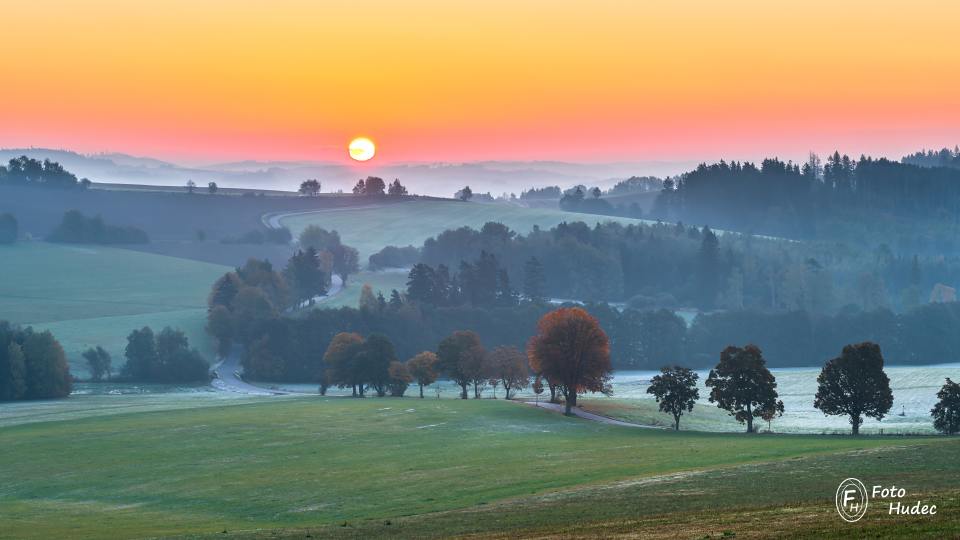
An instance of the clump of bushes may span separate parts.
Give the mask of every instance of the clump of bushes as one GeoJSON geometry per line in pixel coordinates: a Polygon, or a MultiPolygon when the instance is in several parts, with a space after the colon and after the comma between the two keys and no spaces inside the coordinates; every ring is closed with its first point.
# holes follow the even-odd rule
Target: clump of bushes
{"type": "Polygon", "coordinates": [[[146,232],[136,227],[130,226],[119,226],[106,224],[100,216],[88,217],[77,210],[70,210],[65,213],[61,222],[47,238],[50,242],[67,243],[98,244],[140,244],[149,243],[149,238],[146,232]]]}
{"type": "Polygon", "coordinates": [[[413,246],[400,247],[392,246],[387,246],[378,252],[370,255],[368,260],[370,270],[376,270],[386,268],[408,268],[419,262],[421,254],[421,250],[413,246]]]}

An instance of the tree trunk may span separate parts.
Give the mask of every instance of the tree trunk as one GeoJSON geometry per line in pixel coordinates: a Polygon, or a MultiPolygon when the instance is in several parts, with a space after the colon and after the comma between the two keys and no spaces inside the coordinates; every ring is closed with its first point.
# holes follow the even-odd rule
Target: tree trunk
{"type": "Polygon", "coordinates": [[[566,390],[565,395],[565,415],[570,416],[571,414],[571,409],[576,406],[577,395],[575,391],[571,392],[566,390]]]}
{"type": "Polygon", "coordinates": [[[419,390],[420,398],[422,399],[424,398],[423,385],[424,384],[419,384],[419,390]]]}
{"type": "Polygon", "coordinates": [[[675,431],[679,431],[680,415],[675,415],[675,431]]]}
{"type": "Polygon", "coordinates": [[[860,414],[852,414],[850,421],[852,428],[852,435],[857,436],[859,433],[859,428],[862,423],[862,418],[860,414]]]}
{"type": "Polygon", "coordinates": [[[550,395],[550,403],[556,403],[556,386],[552,384],[549,385],[550,395]]]}
{"type": "Polygon", "coordinates": [[[480,399],[480,392],[479,385],[478,383],[474,383],[474,399],[480,399]]]}
{"type": "Polygon", "coordinates": [[[459,386],[461,386],[461,399],[465,399],[464,400],[468,399],[467,383],[463,383],[459,386]]]}
{"type": "Polygon", "coordinates": [[[747,406],[747,433],[754,433],[753,422],[753,418],[752,409],[750,403],[747,406]]]}
{"type": "Polygon", "coordinates": [[[357,388],[355,384],[353,385],[352,386],[352,395],[353,397],[357,397],[357,388]]]}
{"type": "Polygon", "coordinates": [[[358,385],[359,389],[359,397],[365,397],[364,392],[365,392],[365,388],[364,384],[360,384],[358,385]]]}

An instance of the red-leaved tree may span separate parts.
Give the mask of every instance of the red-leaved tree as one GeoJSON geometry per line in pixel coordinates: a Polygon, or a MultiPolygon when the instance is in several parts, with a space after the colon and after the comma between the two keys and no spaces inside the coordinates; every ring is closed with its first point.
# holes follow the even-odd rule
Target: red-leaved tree
{"type": "Polygon", "coordinates": [[[560,308],[544,315],[539,321],[536,335],[531,338],[528,345],[528,357],[532,370],[559,386],[565,397],[565,414],[569,415],[572,407],[576,406],[577,394],[585,392],[611,393],[609,382],[612,372],[608,338],[595,318],[581,308],[560,308]]]}

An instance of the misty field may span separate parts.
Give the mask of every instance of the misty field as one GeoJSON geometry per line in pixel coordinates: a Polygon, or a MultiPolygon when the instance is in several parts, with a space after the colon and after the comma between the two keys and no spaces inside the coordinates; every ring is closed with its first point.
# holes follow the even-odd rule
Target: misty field
{"type": "Polygon", "coordinates": [[[0,318],[15,323],[51,330],[64,347],[74,373],[85,373],[79,353],[90,346],[103,345],[113,356],[115,366],[122,364],[126,336],[133,329],[148,325],[157,330],[165,326],[180,328],[186,332],[192,343],[208,355],[212,349],[203,329],[207,294],[213,281],[230,268],[223,266],[184,259],[102,246],[61,245],[38,242],[25,242],[9,246],[0,246],[0,318]]]}
{"type": "Polygon", "coordinates": [[[536,226],[546,230],[562,222],[582,221],[591,226],[597,223],[613,221],[624,223],[641,223],[643,220],[569,212],[548,208],[527,208],[502,204],[467,203],[458,201],[433,200],[429,201],[413,201],[400,204],[361,206],[349,208],[341,208],[289,215],[280,219],[281,224],[290,228],[295,237],[310,224],[338,231],[344,243],[359,249],[361,265],[365,265],[369,256],[388,245],[403,246],[412,245],[420,247],[423,241],[446,230],[466,226],[477,228],[490,221],[503,223],[515,231],[526,234],[536,226]]]}
{"type": "MultiPolygon", "coordinates": [[[[881,422],[867,417],[860,431],[865,434],[886,434],[934,433],[930,411],[936,402],[936,396],[948,376],[955,380],[960,376],[960,364],[943,364],[930,366],[885,366],[895,401],[890,412],[881,422]]],[[[825,415],[813,407],[820,367],[803,368],[775,368],[770,370],[777,378],[779,394],[785,405],[785,415],[774,420],[770,427],[776,433],[848,433],[850,429],[847,417],[825,415]]],[[[612,398],[587,394],[581,405],[589,411],[636,423],[666,427],[672,426],[672,417],[659,411],[653,396],[645,392],[655,371],[618,371],[614,373],[612,398]]],[[[686,414],[681,421],[681,429],[716,431],[742,431],[745,427],[708,400],[710,390],[703,385],[709,370],[698,370],[700,399],[692,412],[686,414]]],[[[759,422],[757,428],[763,430],[768,429],[767,422],[759,422]]]]}
{"type": "Polygon", "coordinates": [[[24,538],[128,536],[132,537],[181,534],[223,536],[222,531],[243,536],[280,529],[303,536],[303,528],[319,528],[314,534],[437,536],[483,531],[491,534],[532,533],[540,528],[626,519],[652,519],[669,511],[682,524],[682,517],[714,507],[757,507],[750,494],[762,482],[765,505],[802,504],[826,513],[832,487],[847,471],[889,476],[883,466],[908,454],[913,461],[898,468],[898,485],[913,476],[932,477],[925,489],[936,494],[949,487],[943,477],[956,477],[958,440],[935,438],[866,438],[685,433],[606,426],[500,400],[347,399],[317,397],[207,403],[203,408],[140,412],[0,426],[0,468],[5,476],[0,492],[1,536],[24,538]],[[811,468],[822,469],[819,476],[800,473],[811,468]]]}

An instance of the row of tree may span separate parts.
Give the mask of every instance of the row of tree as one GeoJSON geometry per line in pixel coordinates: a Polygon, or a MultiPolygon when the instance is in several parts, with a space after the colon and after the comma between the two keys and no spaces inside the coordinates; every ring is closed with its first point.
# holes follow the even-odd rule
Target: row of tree
{"type": "Polygon", "coordinates": [[[400,183],[399,179],[395,179],[391,184],[387,185],[382,178],[370,176],[365,179],[360,179],[352,190],[354,195],[367,196],[383,196],[385,193],[394,197],[400,197],[408,194],[407,188],[400,183]]]}
{"type": "Polygon", "coordinates": [[[105,244],[138,244],[149,243],[149,238],[146,232],[133,226],[118,226],[105,223],[101,216],[88,217],[76,209],[65,212],[60,224],[48,235],[47,240],[51,242],[64,243],[105,244]]]}
{"type": "Polygon", "coordinates": [[[0,320],[0,401],[61,398],[69,395],[72,388],[73,378],[70,373],[64,352],[60,344],[49,331],[35,332],[30,327],[22,328],[0,320]]]}
{"type": "Polygon", "coordinates": [[[810,238],[863,240],[864,235],[873,243],[890,242],[881,235],[898,234],[897,228],[905,228],[915,233],[929,235],[933,230],[952,231],[956,225],[952,218],[960,208],[960,170],[946,167],[927,167],[862,156],[857,160],[836,152],[823,161],[814,153],[803,165],[766,158],[759,166],[748,162],[702,164],[694,170],[667,181],[654,206],[653,216],[661,219],[706,222],[728,229],[800,238],[810,238]]]}
{"type": "MultiPolygon", "coordinates": [[[[198,351],[190,347],[188,339],[182,331],[166,327],[156,335],[149,326],[130,332],[125,350],[126,362],[122,370],[122,377],[127,380],[161,383],[179,383],[209,381],[209,365],[198,351]]],[[[99,351],[93,348],[91,356],[95,355],[100,368],[99,372],[90,371],[95,376],[102,372],[104,360],[109,371],[109,355],[104,359],[99,351]]],[[[89,365],[92,359],[85,355],[89,365]]]]}
{"type": "MultiPolygon", "coordinates": [[[[600,320],[609,335],[612,359],[618,369],[655,369],[681,358],[688,358],[696,368],[711,366],[716,352],[729,343],[754,343],[763,348],[772,366],[809,366],[851,342],[871,341],[879,343],[896,364],[926,365],[960,360],[960,336],[952,330],[960,325],[960,303],[926,304],[901,315],[887,310],[864,311],[852,310],[832,315],[816,316],[804,311],[778,313],[744,310],[700,314],[689,324],[679,315],[671,310],[619,309],[606,304],[586,304],[585,309],[600,320]]],[[[469,327],[485,337],[492,346],[524,347],[538,320],[552,307],[547,303],[525,301],[513,306],[474,306],[467,304],[444,306],[412,299],[411,295],[392,290],[387,296],[364,287],[359,308],[312,310],[295,318],[281,316],[283,311],[272,307],[269,293],[275,280],[256,278],[251,268],[241,273],[263,290],[235,293],[250,286],[237,277],[217,284],[226,290],[213,293],[208,329],[217,337],[224,355],[233,343],[250,344],[270,329],[283,327],[291,342],[312,341],[316,335],[328,342],[338,332],[377,333],[387,336],[404,359],[431,347],[453,331],[469,327]]],[[[281,370],[293,380],[307,380],[304,369],[293,367],[281,370]]],[[[322,349],[305,355],[321,356],[322,349]]],[[[290,353],[289,358],[299,358],[301,353],[290,353]]]]}
{"type": "Polygon", "coordinates": [[[54,188],[77,188],[86,189],[92,183],[87,179],[78,180],[76,176],[65,169],[59,163],[46,159],[42,161],[30,158],[26,156],[21,156],[10,160],[6,166],[0,166],[0,185],[32,186],[54,188]]]}
{"type": "MultiPolygon", "coordinates": [[[[876,343],[866,342],[844,346],[840,355],[826,362],[817,378],[818,386],[813,405],[827,415],[848,417],[853,435],[857,435],[865,418],[883,419],[892,407],[893,397],[880,348],[876,343]]],[[[718,363],[709,373],[705,384],[710,390],[709,401],[727,412],[746,427],[748,433],[754,432],[754,421],[759,418],[768,421],[783,414],[785,405],[778,398],[776,379],[767,367],[760,349],[753,344],[742,347],[730,346],[723,350],[718,363]]],[[[692,411],[699,397],[697,373],[686,367],[668,366],[652,379],[647,392],[655,396],[660,410],[673,416],[675,429],[679,430],[681,415],[692,411]]],[[[947,434],[960,433],[960,386],[948,378],[937,395],[938,401],[931,411],[935,429],[947,434]]]]}
{"type": "MultiPolygon", "coordinates": [[[[635,308],[684,307],[737,310],[748,308],[770,311],[806,311],[820,315],[855,306],[868,311],[882,308],[905,311],[926,302],[936,283],[960,283],[960,256],[897,256],[894,249],[884,244],[873,250],[853,250],[839,243],[796,242],[726,233],[721,235],[707,227],[697,228],[678,224],[630,225],[607,223],[590,227],[581,222],[563,223],[549,230],[536,229],[524,236],[499,223],[491,222],[478,229],[466,227],[447,231],[426,240],[420,249],[388,247],[370,258],[378,267],[429,264],[442,282],[444,265],[448,279],[465,262],[475,267],[483,254],[492,255],[508,281],[517,284],[522,295],[600,301],[627,302],[635,308]]],[[[486,284],[501,278],[485,275],[486,284]]]]}

